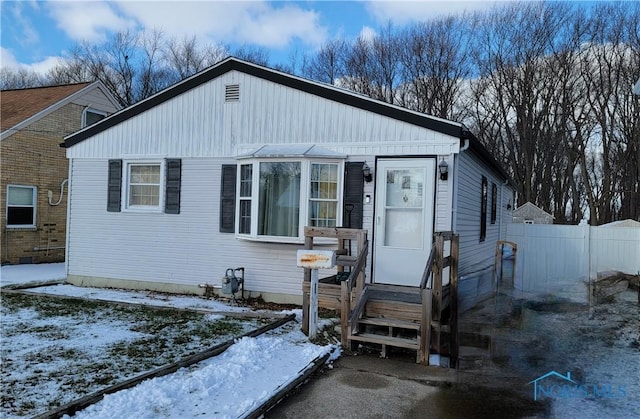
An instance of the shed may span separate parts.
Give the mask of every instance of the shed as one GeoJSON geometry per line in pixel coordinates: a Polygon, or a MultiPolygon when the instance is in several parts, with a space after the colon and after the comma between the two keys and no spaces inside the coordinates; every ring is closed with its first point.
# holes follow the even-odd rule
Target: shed
{"type": "Polygon", "coordinates": [[[537,206],[530,202],[528,202],[514,209],[512,217],[512,223],[537,224],[553,224],[553,216],[537,206]]]}

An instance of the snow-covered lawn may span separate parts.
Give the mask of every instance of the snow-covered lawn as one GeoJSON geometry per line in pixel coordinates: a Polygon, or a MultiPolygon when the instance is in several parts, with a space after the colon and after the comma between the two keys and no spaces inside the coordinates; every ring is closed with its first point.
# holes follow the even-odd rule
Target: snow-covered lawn
{"type": "MultiPolygon", "coordinates": [[[[69,285],[49,285],[31,290],[40,294],[51,294],[139,304],[140,308],[117,306],[100,302],[91,303],[68,299],[63,306],[56,306],[49,298],[3,295],[2,312],[2,404],[0,416],[9,418],[31,416],[95,391],[195,352],[200,351],[257,327],[259,323],[256,319],[231,320],[219,313],[251,310],[197,297],[169,296],[139,292],[80,288],[69,285]],[[164,322],[154,317],[155,310],[144,305],[196,309],[202,313],[191,312],[174,315],[164,322]],[[205,333],[218,327],[226,333],[205,333]]],[[[298,319],[258,337],[240,339],[223,354],[165,376],[145,381],[133,388],[108,395],[100,402],[75,415],[79,417],[193,418],[197,416],[232,418],[245,416],[291,382],[315,360],[333,351],[332,359],[341,353],[336,345],[315,345],[300,330],[300,310],[295,310],[298,319]]],[[[1,285],[64,279],[60,272],[60,264],[9,266],[2,267],[1,285]]]]}

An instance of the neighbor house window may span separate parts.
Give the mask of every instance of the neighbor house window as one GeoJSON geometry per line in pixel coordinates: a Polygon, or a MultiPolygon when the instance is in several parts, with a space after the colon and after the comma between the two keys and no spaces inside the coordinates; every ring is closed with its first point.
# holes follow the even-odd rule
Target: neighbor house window
{"type": "Polygon", "coordinates": [[[6,226],[12,228],[34,228],[36,225],[36,214],[37,188],[34,186],[27,186],[7,185],[7,191],[6,226]]]}
{"type": "Polygon", "coordinates": [[[340,162],[321,162],[291,159],[285,160],[252,161],[238,166],[237,231],[240,236],[260,238],[301,238],[303,233],[302,229],[305,225],[327,227],[334,227],[340,224],[341,220],[338,214],[342,167],[340,162]]]}
{"type": "Polygon", "coordinates": [[[486,177],[482,176],[481,185],[481,197],[480,220],[480,241],[484,241],[486,237],[487,219],[487,212],[488,190],[488,183],[486,177]]]}
{"type": "Polygon", "coordinates": [[[105,112],[88,108],[86,108],[83,113],[83,119],[82,126],[85,127],[92,125],[101,120],[107,117],[107,113],[105,112]]]}
{"type": "Polygon", "coordinates": [[[148,163],[126,163],[126,169],[125,208],[135,210],[160,210],[162,201],[162,165],[160,162],[154,163],[148,163]]]}

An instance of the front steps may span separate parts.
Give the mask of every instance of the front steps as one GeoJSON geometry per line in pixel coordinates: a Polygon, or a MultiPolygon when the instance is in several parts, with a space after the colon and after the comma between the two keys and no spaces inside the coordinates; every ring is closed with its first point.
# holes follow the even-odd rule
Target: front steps
{"type": "MultiPolygon", "coordinates": [[[[351,327],[352,332],[349,338],[352,344],[358,342],[379,345],[381,349],[381,356],[385,358],[390,347],[407,349],[416,351],[416,358],[419,363],[421,349],[421,327],[422,305],[420,290],[416,288],[384,285],[370,285],[367,291],[368,297],[361,317],[355,320],[356,324],[351,327]]],[[[431,343],[430,347],[435,349],[435,345],[440,345],[442,334],[449,332],[449,326],[431,320],[431,343]]],[[[448,345],[442,345],[439,352],[448,352],[448,345]]]]}

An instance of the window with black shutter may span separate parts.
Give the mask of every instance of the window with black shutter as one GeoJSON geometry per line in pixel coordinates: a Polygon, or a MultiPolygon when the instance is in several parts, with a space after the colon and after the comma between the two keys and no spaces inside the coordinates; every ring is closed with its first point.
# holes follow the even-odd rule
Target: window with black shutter
{"type": "Polygon", "coordinates": [[[122,160],[110,160],[108,170],[108,188],[107,207],[107,211],[112,212],[121,212],[121,198],[122,176],[122,160]]]}
{"type": "Polygon", "coordinates": [[[497,185],[494,183],[492,183],[492,190],[491,211],[491,224],[495,224],[497,219],[497,185]]]}
{"type": "Polygon", "coordinates": [[[220,223],[219,232],[234,233],[235,229],[235,214],[236,192],[236,165],[222,165],[221,180],[220,209],[220,223]]]}
{"type": "Polygon", "coordinates": [[[166,162],[165,196],[165,213],[170,214],[180,214],[180,200],[181,178],[181,159],[167,159],[166,162]]]}
{"type": "Polygon", "coordinates": [[[344,192],[343,201],[343,227],[362,229],[363,224],[363,201],[364,185],[363,168],[364,162],[346,162],[345,167],[344,192]]]}
{"type": "Polygon", "coordinates": [[[481,186],[481,198],[480,221],[480,242],[484,241],[486,237],[487,219],[487,214],[488,192],[488,182],[486,177],[482,175],[481,186]]]}

